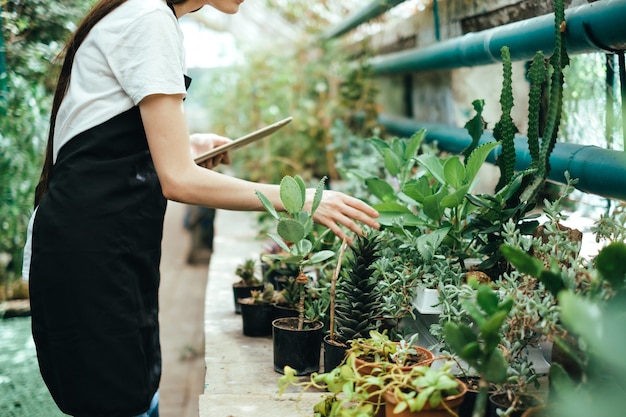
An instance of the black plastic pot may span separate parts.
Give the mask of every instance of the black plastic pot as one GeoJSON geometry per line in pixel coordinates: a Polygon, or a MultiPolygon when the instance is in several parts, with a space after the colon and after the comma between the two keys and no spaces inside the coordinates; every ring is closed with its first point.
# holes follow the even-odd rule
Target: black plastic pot
{"type": "Polygon", "coordinates": [[[284,367],[289,366],[294,369],[297,376],[307,375],[319,371],[323,331],[323,324],[321,321],[309,322],[305,321],[304,329],[297,331],[298,317],[290,317],[276,319],[272,322],[273,336],[273,344],[274,370],[279,373],[284,373],[284,367]]]}
{"type": "Polygon", "coordinates": [[[291,317],[298,317],[299,314],[297,309],[277,304],[273,304],[273,317],[274,319],[291,317]]]}
{"type": "MultiPolygon", "coordinates": [[[[470,417],[472,416],[478,393],[478,391],[472,387],[476,385],[478,381],[479,377],[465,376],[458,376],[458,378],[465,383],[467,387],[467,391],[463,402],[460,406],[458,415],[461,417],[470,417]]],[[[495,385],[491,385],[489,389],[488,396],[494,394],[498,388],[495,385]]],[[[484,417],[489,416],[489,402],[486,403],[484,417]]]]}
{"type": "Polygon", "coordinates": [[[271,304],[254,304],[240,303],[241,312],[243,327],[243,334],[246,336],[258,337],[263,336],[270,336],[272,333],[273,310],[271,304]]]}
{"type": "Polygon", "coordinates": [[[236,283],[232,285],[233,291],[233,295],[235,311],[236,314],[241,314],[241,309],[238,300],[244,298],[251,297],[251,290],[260,291],[264,291],[264,285],[248,286],[243,286],[236,283]]]}
{"type": "MultiPolygon", "coordinates": [[[[507,410],[510,406],[506,393],[501,392],[499,393],[495,393],[489,396],[489,402],[488,407],[489,413],[489,417],[498,417],[497,409],[504,411],[507,410]]],[[[530,408],[538,406],[543,402],[536,397],[528,394],[517,394],[520,399],[519,404],[509,416],[510,417],[521,417],[525,411],[530,408]]]]}
{"type": "Polygon", "coordinates": [[[347,346],[338,344],[330,341],[330,336],[326,335],[323,339],[323,354],[324,372],[329,372],[333,369],[337,367],[342,363],[344,359],[346,354],[347,346]]]}

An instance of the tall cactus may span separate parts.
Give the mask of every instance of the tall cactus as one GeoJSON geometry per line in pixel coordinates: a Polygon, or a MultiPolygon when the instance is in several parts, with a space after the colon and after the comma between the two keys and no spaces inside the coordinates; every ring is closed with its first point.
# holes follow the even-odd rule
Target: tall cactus
{"type": "MultiPolygon", "coordinates": [[[[562,111],[564,76],[563,70],[569,63],[564,36],[566,28],[564,5],[563,0],[555,0],[554,5],[555,12],[554,29],[555,48],[549,60],[549,65],[552,72],[549,87],[549,100],[545,125],[537,159],[533,161],[533,165],[537,170],[534,179],[524,191],[521,196],[522,201],[530,201],[536,197],[550,171],[549,157],[556,144],[562,111]]],[[[532,95],[533,91],[531,90],[529,109],[531,109],[532,101],[538,99],[532,95]]],[[[536,110],[532,109],[538,113],[539,106],[536,106],[536,110]]]]}
{"type": "Polygon", "coordinates": [[[502,150],[496,161],[501,173],[499,181],[496,187],[496,191],[501,189],[513,179],[515,164],[515,153],[514,138],[517,131],[511,116],[511,111],[514,104],[512,85],[512,65],[509,48],[505,46],[501,48],[501,52],[503,67],[503,82],[500,99],[501,108],[502,112],[500,120],[495,125],[493,134],[495,139],[501,142],[502,150]]]}

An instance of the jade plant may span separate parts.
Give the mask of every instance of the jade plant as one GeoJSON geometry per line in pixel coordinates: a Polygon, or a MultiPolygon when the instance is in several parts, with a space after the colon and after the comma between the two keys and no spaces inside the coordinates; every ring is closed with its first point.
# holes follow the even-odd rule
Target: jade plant
{"type": "Polygon", "coordinates": [[[502,328],[513,305],[513,301],[510,297],[500,302],[498,294],[487,285],[483,284],[478,286],[474,299],[468,298],[462,302],[464,308],[471,318],[471,323],[449,321],[444,326],[445,342],[454,353],[479,375],[479,389],[473,412],[471,417],[481,417],[485,415],[488,396],[489,384],[502,384],[507,379],[508,363],[500,346],[502,328]]]}
{"type": "Polygon", "coordinates": [[[306,191],[306,185],[301,177],[296,175],[295,177],[285,176],[280,183],[280,199],[286,211],[278,212],[267,197],[258,191],[256,193],[266,211],[276,220],[276,234],[268,233],[271,239],[282,249],[282,253],[265,256],[270,259],[279,260],[288,264],[298,265],[298,273],[295,282],[298,286],[299,294],[298,310],[299,312],[298,329],[302,330],[304,322],[306,287],[309,283],[309,278],[304,271],[305,267],[319,264],[334,256],[334,252],[330,250],[315,251],[329,229],[320,234],[313,233],[314,229],[313,215],[321,202],[325,179],[320,180],[315,190],[313,201],[310,211],[305,211],[306,191]]]}

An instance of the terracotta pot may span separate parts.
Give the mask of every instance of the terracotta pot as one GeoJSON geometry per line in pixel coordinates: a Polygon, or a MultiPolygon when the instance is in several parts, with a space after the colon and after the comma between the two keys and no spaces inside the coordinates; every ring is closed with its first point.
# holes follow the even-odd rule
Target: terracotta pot
{"type": "Polygon", "coordinates": [[[467,391],[467,387],[462,381],[457,379],[461,391],[457,394],[445,397],[442,404],[432,409],[427,402],[422,410],[418,411],[410,411],[408,408],[398,414],[394,413],[394,408],[396,407],[397,403],[392,391],[388,390],[383,395],[386,405],[386,412],[385,417],[448,417],[453,415],[457,415],[461,404],[462,404],[467,391]]]}
{"type": "MultiPolygon", "coordinates": [[[[412,366],[429,365],[435,357],[434,353],[423,347],[415,345],[414,347],[418,352],[419,355],[425,358],[414,365],[404,366],[400,368],[403,372],[409,372],[412,366]]],[[[380,369],[380,364],[369,362],[361,358],[355,358],[355,363],[360,375],[371,375],[376,369],[380,369]]],[[[381,397],[374,395],[369,399],[372,404],[379,404],[379,407],[374,417],[384,417],[386,413],[385,399],[381,397]]],[[[375,386],[368,388],[368,392],[372,392],[376,390],[375,386]]]]}

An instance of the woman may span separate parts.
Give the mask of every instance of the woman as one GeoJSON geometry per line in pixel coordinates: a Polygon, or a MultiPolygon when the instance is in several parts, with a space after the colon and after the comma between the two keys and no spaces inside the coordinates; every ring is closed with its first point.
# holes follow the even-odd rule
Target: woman
{"type": "MultiPolygon", "coordinates": [[[[36,197],[36,209],[32,221],[32,255],[27,255],[34,337],[42,376],[61,411],[74,416],[105,417],[157,416],[156,401],[161,368],[158,325],[158,294],[162,225],[167,199],[191,204],[231,210],[263,210],[254,190],[264,193],[281,210],[278,185],[252,183],[207,170],[222,161],[220,157],[201,167],[193,162],[183,105],[186,88],[181,32],[176,19],[207,4],[224,13],[236,13],[243,0],[122,0],[100,0],[85,18],[64,50],[66,54],[53,104],[47,156],[36,197]]],[[[314,219],[342,238],[347,234],[340,226],[361,234],[359,223],[376,228],[376,211],[360,201],[340,193],[327,191],[314,219]]],[[[228,139],[213,136],[212,144],[219,145],[228,139]]]]}

